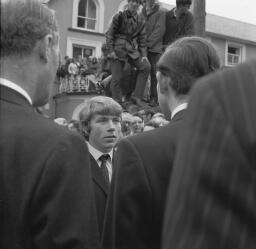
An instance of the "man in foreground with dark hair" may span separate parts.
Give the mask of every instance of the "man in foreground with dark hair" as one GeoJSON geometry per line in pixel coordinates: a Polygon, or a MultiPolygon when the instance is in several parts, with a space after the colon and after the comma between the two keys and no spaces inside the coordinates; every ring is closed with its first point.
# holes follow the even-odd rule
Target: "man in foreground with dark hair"
{"type": "Polygon", "coordinates": [[[52,120],[45,118],[34,111],[34,107],[45,105],[48,100],[50,88],[55,78],[59,60],[59,36],[57,23],[53,12],[37,0],[13,0],[1,2],[1,67],[0,90],[0,225],[0,249],[54,249],[61,248],[65,249],[98,248],[99,238],[97,230],[95,205],[92,192],[91,174],[88,151],[82,139],[74,133],[56,124],[52,120]]]}
{"type": "Polygon", "coordinates": [[[200,80],[193,91],[184,126],[183,133],[180,138],[180,143],[177,149],[177,154],[169,187],[164,223],[162,249],[169,249],[177,248],[182,249],[214,249],[218,248],[233,249],[256,249],[256,115],[256,60],[234,68],[219,72],[206,78],[200,80]]]}
{"type": "Polygon", "coordinates": [[[118,143],[114,171],[106,214],[106,218],[104,226],[102,248],[105,249],[131,249],[136,248],[159,249],[161,246],[161,236],[166,193],[171,172],[182,122],[192,86],[197,79],[219,68],[219,58],[212,44],[203,38],[192,37],[179,40],[170,46],[161,57],[158,63],[158,70],[157,74],[158,82],[158,96],[160,107],[167,118],[171,119],[169,124],[160,128],[125,138],[118,143]]]}

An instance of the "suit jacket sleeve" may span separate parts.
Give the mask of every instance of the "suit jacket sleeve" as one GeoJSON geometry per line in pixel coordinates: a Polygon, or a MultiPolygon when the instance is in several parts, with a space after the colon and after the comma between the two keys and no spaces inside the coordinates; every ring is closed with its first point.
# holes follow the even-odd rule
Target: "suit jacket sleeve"
{"type": "Polygon", "coordinates": [[[48,248],[78,249],[83,248],[99,248],[99,240],[96,222],[95,206],[91,181],[91,174],[88,151],[83,140],[72,134],[63,138],[56,144],[51,153],[47,158],[35,191],[34,197],[31,201],[31,218],[34,237],[34,246],[39,249],[48,248]]]}
{"type": "Polygon", "coordinates": [[[171,248],[210,249],[223,248],[242,249],[255,248],[256,240],[254,235],[256,230],[255,194],[256,130],[256,119],[255,113],[256,99],[252,96],[256,93],[255,76],[252,71],[242,67],[240,77],[235,70],[224,74],[216,75],[207,82],[202,82],[195,87],[185,121],[186,126],[179,146],[172,176],[168,195],[163,237],[163,249],[171,248]]]}
{"type": "Polygon", "coordinates": [[[149,239],[148,237],[150,229],[151,229],[149,224],[152,224],[152,200],[150,187],[144,167],[140,157],[137,152],[136,149],[129,139],[122,139],[118,146],[116,161],[113,177],[111,185],[111,189],[107,207],[105,224],[104,225],[102,248],[104,249],[141,248],[145,248],[146,243],[149,239]]]}

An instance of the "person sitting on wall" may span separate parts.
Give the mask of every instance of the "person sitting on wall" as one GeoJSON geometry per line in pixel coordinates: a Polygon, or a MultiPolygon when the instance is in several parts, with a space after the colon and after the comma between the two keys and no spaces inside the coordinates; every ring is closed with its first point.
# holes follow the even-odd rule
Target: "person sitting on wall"
{"type": "Polygon", "coordinates": [[[128,0],[127,10],[118,12],[113,18],[106,34],[106,41],[109,51],[109,56],[111,59],[111,71],[112,77],[111,88],[112,96],[117,102],[122,103],[124,102],[123,94],[121,89],[124,65],[127,61],[133,66],[137,68],[138,73],[136,79],[136,85],[131,98],[137,105],[143,106],[143,102],[142,100],[150,69],[150,64],[147,58],[146,37],[145,23],[142,16],[137,13],[138,8],[140,4],[140,0],[128,0]]]}

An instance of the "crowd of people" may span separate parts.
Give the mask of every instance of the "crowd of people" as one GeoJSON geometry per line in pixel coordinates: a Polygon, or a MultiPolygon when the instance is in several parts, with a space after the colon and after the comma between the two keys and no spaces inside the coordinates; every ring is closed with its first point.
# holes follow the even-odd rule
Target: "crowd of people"
{"type": "MultiPolygon", "coordinates": [[[[107,45],[114,63],[111,67],[111,83],[112,97],[101,95],[93,97],[84,102],[79,111],[77,120],[68,121],[63,118],[49,119],[34,109],[47,103],[59,63],[59,29],[54,12],[38,0],[1,1],[1,62],[0,97],[0,249],[19,249],[134,249],[138,248],[157,249],[253,249],[256,245],[256,175],[255,171],[256,159],[256,59],[228,70],[220,70],[220,59],[214,45],[207,39],[195,36],[177,37],[166,47],[164,52],[149,59],[145,46],[139,55],[132,41],[126,41],[122,33],[115,34],[116,30],[128,32],[133,35],[143,35],[144,23],[136,11],[139,0],[128,0],[128,9],[115,15],[107,35],[107,45]],[[148,109],[140,109],[131,114],[122,107],[120,84],[121,72],[128,59],[138,71],[135,89],[130,96],[136,105],[140,105],[143,84],[138,86],[146,77],[155,61],[155,69],[150,73],[156,73],[156,93],[161,112],[154,113],[148,109]]],[[[182,13],[187,13],[188,5],[184,6],[179,10],[178,4],[169,17],[174,19],[182,13]]],[[[150,15],[149,6],[156,1],[146,0],[145,11],[150,15]]],[[[141,38],[141,44],[148,44],[141,38]]]]}
{"type": "MultiPolygon", "coordinates": [[[[124,137],[140,133],[144,131],[148,131],[151,130],[167,125],[169,122],[165,117],[163,113],[159,112],[154,112],[156,111],[149,109],[145,109],[147,110],[142,109],[134,113],[131,113],[125,110],[122,111],[121,118],[121,128],[120,139],[124,137]]],[[[71,119],[70,121],[62,117],[58,117],[54,119],[54,123],[55,122],[60,125],[66,127],[70,130],[78,132],[80,134],[86,138],[80,120],[71,119]]],[[[86,107],[87,103],[87,102],[83,103],[86,107]]],[[[107,97],[106,100],[108,99],[107,97]]]]}
{"type": "Polygon", "coordinates": [[[58,71],[59,76],[64,77],[67,75],[73,79],[76,75],[82,76],[89,75],[95,76],[91,81],[101,85],[106,95],[113,98],[122,105],[130,101],[141,107],[158,105],[157,92],[156,65],[161,55],[168,45],[178,38],[194,34],[193,17],[189,10],[191,4],[191,0],[176,0],[176,7],[169,11],[161,7],[161,4],[156,0],[129,0],[125,10],[119,12],[113,16],[106,34],[106,43],[102,47],[102,56],[98,59],[95,57],[80,57],[71,59],[66,56],[65,61],[60,67],[58,71]],[[148,90],[147,82],[151,82],[148,90]],[[148,97],[146,96],[148,91],[148,97]]]}

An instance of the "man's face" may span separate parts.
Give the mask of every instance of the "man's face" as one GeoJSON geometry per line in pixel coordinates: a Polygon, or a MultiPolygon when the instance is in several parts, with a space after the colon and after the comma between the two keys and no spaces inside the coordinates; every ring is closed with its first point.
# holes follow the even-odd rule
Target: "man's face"
{"type": "Polygon", "coordinates": [[[121,118],[117,116],[109,115],[103,115],[97,114],[92,117],[92,118],[89,125],[90,130],[89,133],[89,143],[94,147],[103,153],[107,153],[111,151],[115,145],[118,140],[121,133],[121,118]]]}
{"type": "Polygon", "coordinates": [[[142,132],[144,127],[144,122],[140,117],[136,116],[134,116],[133,119],[133,131],[135,134],[138,133],[142,132]]]}
{"type": "Polygon", "coordinates": [[[170,117],[170,113],[171,113],[169,105],[169,100],[168,87],[170,79],[170,77],[165,75],[158,71],[156,76],[157,78],[157,83],[158,81],[157,88],[158,100],[161,111],[163,112],[166,117],[170,117]]]}
{"type": "Polygon", "coordinates": [[[137,12],[139,6],[139,2],[136,0],[129,0],[128,3],[127,7],[128,5],[128,10],[130,10],[132,12],[137,12]]]}
{"type": "Polygon", "coordinates": [[[127,136],[132,134],[132,128],[133,116],[129,113],[123,113],[122,116],[121,129],[124,136],[127,136]]]}
{"type": "Polygon", "coordinates": [[[36,106],[41,106],[48,102],[48,100],[50,93],[51,88],[56,77],[56,72],[60,62],[60,54],[58,33],[55,33],[56,37],[53,37],[54,40],[52,45],[48,48],[47,53],[47,60],[44,64],[43,69],[38,77],[38,81],[41,81],[36,90],[36,106]]]}

